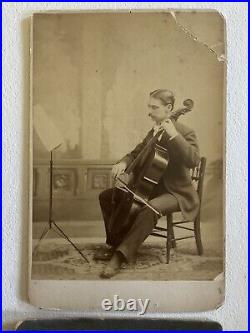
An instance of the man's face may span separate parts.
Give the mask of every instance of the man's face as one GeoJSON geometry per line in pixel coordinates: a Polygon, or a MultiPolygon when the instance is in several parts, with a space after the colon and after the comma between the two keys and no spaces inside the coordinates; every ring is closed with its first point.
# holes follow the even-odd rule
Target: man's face
{"type": "Polygon", "coordinates": [[[172,106],[171,104],[163,105],[163,104],[160,99],[152,97],[150,97],[148,106],[149,110],[149,115],[152,119],[154,121],[157,123],[159,123],[165,119],[170,117],[172,110],[172,106]]]}

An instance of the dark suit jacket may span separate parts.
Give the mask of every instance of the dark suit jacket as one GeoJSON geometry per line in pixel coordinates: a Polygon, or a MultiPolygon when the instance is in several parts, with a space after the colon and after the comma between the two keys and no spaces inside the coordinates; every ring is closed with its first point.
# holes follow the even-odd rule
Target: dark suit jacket
{"type": "MultiPolygon", "coordinates": [[[[197,193],[192,184],[190,173],[190,168],[193,168],[197,166],[200,160],[198,144],[194,131],[179,122],[173,122],[179,134],[170,141],[166,133],[163,134],[159,144],[167,149],[169,154],[169,162],[161,180],[166,188],[166,192],[168,192],[175,196],[178,201],[184,219],[193,220],[197,215],[199,208],[199,198],[197,193]]],[[[139,153],[152,137],[153,135],[153,130],[150,130],[144,140],[135,147],[136,148],[120,160],[127,162],[127,166],[136,158],[139,153]]]]}

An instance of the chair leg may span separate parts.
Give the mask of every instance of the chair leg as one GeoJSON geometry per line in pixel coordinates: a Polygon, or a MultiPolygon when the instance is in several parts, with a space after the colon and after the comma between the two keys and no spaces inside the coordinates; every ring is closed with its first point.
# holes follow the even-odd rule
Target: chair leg
{"type": "Polygon", "coordinates": [[[171,230],[172,224],[172,214],[168,214],[167,215],[167,234],[166,251],[166,263],[169,264],[170,260],[170,251],[171,251],[173,235],[171,230]],[[171,217],[169,216],[171,215],[171,217]]]}
{"type": "Polygon", "coordinates": [[[167,221],[169,220],[167,227],[172,236],[171,246],[172,248],[176,248],[176,244],[174,232],[173,221],[173,216],[170,212],[168,215],[167,213],[167,221]]]}
{"type": "Polygon", "coordinates": [[[199,214],[194,222],[194,230],[196,243],[197,249],[198,254],[201,255],[203,254],[203,248],[201,239],[200,222],[200,214],[199,214]]]}

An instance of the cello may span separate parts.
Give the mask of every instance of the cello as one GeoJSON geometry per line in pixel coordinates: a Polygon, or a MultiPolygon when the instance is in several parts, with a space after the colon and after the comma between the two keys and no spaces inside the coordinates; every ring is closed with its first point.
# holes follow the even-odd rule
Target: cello
{"type": "MultiPolygon", "coordinates": [[[[163,215],[154,207],[149,202],[151,194],[161,178],[168,165],[169,157],[167,149],[159,144],[158,138],[163,134],[164,130],[163,128],[154,135],[131,163],[127,167],[124,173],[115,178],[116,184],[113,189],[112,202],[112,212],[109,225],[109,231],[115,243],[119,244],[122,236],[129,230],[133,223],[139,210],[145,205],[151,209],[156,214],[158,218],[163,215]],[[118,204],[115,203],[115,191],[122,191],[122,198],[118,204]],[[139,165],[140,167],[139,172],[134,172],[139,165]]],[[[183,106],[172,113],[170,119],[177,121],[180,116],[183,115],[192,110],[194,104],[191,99],[187,99],[183,102],[183,106]]]]}

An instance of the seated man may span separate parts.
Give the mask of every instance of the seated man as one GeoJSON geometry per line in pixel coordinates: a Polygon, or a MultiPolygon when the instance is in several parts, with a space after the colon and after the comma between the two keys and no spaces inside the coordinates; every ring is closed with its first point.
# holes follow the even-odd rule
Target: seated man
{"type": "MultiPolygon", "coordinates": [[[[149,203],[160,212],[164,215],[171,212],[181,211],[184,219],[193,220],[198,213],[199,205],[199,198],[192,184],[189,169],[198,165],[200,159],[197,141],[194,131],[179,122],[170,119],[173,112],[174,101],[175,101],[173,93],[168,90],[159,89],[151,92],[148,106],[150,110],[149,115],[155,123],[153,127],[142,142],[136,146],[134,150],[121,159],[112,169],[112,175],[116,177],[122,174],[128,166],[137,156],[150,139],[160,130],[164,129],[163,134],[158,138],[159,144],[168,150],[169,158],[169,163],[159,182],[155,187],[151,196],[149,203]]],[[[123,262],[134,262],[138,248],[151,233],[157,223],[158,215],[146,205],[141,208],[136,217],[130,229],[119,240],[114,238],[109,230],[109,225],[111,216],[112,208],[113,189],[108,189],[100,193],[99,199],[105,225],[106,233],[106,243],[111,246],[110,250],[103,254],[102,258],[111,259],[100,276],[104,278],[110,278],[119,272],[123,262]]],[[[119,190],[116,191],[116,199],[119,203],[119,190]]]]}

